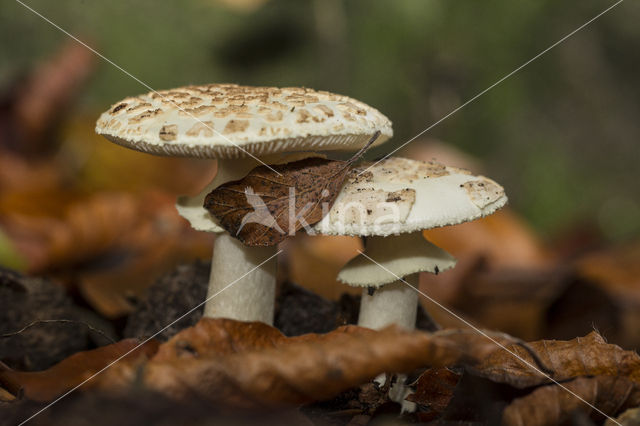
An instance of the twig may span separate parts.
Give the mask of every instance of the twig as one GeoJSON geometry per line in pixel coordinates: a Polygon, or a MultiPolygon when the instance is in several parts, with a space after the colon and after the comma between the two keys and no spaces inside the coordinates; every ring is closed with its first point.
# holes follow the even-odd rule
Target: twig
{"type": "Polygon", "coordinates": [[[38,319],[28,324],[22,328],[16,331],[0,335],[0,338],[6,338],[18,335],[22,333],[28,329],[37,325],[49,323],[63,323],[80,324],[85,326],[91,331],[95,332],[99,334],[108,340],[112,343],[116,343],[116,341],[114,340],[101,330],[98,329],[87,323],[81,321],[65,319],[45,319],[47,320],[38,319]]]}

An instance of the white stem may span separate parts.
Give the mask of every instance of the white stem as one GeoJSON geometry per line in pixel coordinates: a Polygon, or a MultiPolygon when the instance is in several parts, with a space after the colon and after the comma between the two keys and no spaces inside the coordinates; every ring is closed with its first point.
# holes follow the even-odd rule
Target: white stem
{"type": "Polygon", "coordinates": [[[273,321],[274,311],[277,261],[275,257],[258,268],[255,267],[277,253],[277,246],[269,247],[247,247],[226,232],[218,235],[215,241],[207,298],[211,297],[205,305],[204,317],[227,318],[243,321],[259,321],[271,325],[273,321]]]}
{"type": "Polygon", "coordinates": [[[373,295],[369,295],[367,287],[363,289],[359,316],[358,325],[374,329],[380,329],[392,324],[395,324],[409,330],[415,329],[418,303],[418,292],[412,287],[417,287],[419,274],[415,273],[403,278],[412,286],[410,286],[399,280],[376,289],[373,295]]]}
{"type": "Polygon", "coordinates": [[[232,237],[217,224],[212,216],[204,207],[204,199],[209,192],[227,182],[240,179],[259,164],[254,158],[243,158],[239,159],[219,159],[216,177],[195,197],[179,197],[177,205],[178,212],[190,222],[193,228],[216,233],[207,298],[212,298],[205,303],[204,316],[209,317],[227,318],[244,321],[260,321],[271,325],[273,321],[275,300],[276,268],[276,258],[257,268],[256,267],[277,252],[277,247],[249,247],[232,237]],[[248,274],[240,279],[244,274],[248,274]]]}
{"type": "MultiPolygon", "coordinates": [[[[189,221],[193,229],[218,233],[214,246],[207,299],[212,298],[205,304],[204,317],[221,317],[244,321],[259,321],[272,325],[275,305],[276,270],[277,260],[274,256],[277,252],[277,246],[269,247],[251,247],[243,245],[240,241],[232,237],[218,225],[213,217],[204,207],[205,196],[219,186],[227,182],[240,179],[247,175],[252,169],[261,163],[254,158],[242,158],[238,159],[218,159],[218,167],[216,177],[198,195],[191,197],[179,197],[176,206],[179,214],[189,221]],[[263,262],[273,256],[270,261],[258,267],[263,262]]],[[[269,164],[280,164],[318,155],[313,153],[295,153],[291,154],[274,154],[262,157],[262,162],[269,164]]]]}

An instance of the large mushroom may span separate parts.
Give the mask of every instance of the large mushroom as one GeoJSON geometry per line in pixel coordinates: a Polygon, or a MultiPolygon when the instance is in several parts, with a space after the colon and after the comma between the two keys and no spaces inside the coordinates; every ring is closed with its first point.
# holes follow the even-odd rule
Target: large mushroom
{"type": "Polygon", "coordinates": [[[251,87],[232,84],[213,84],[185,87],[127,98],[115,104],[99,118],[95,131],[113,142],[132,149],[158,155],[218,159],[218,171],[213,181],[195,197],[179,197],[176,207],[195,229],[216,233],[208,293],[204,315],[272,324],[274,310],[276,247],[247,247],[224,231],[203,206],[206,195],[222,184],[242,178],[252,169],[261,164],[275,164],[298,160],[310,155],[300,153],[317,150],[356,150],[365,144],[377,130],[382,133],[375,143],[380,144],[392,136],[391,122],[377,110],[361,102],[345,96],[302,88],[251,87]]]}
{"type": "Polygon", "coordinates": [[[421,231],[428,229],[470,221],[491,214],[506,204],[507,198],[502,187],[486,177],[472,175],[468,171],[436,163],[399,158],[389,158],[373,165],[364,165],[359,175],[345,184],[329,212],[313,229],[319,233],[330,235],[346,235],[366,237],[365,251],[350,261],[339,273],[338,279],[350,285],[364,287],[358,325],[379,329],[391,324],[396,324],[408,329],[415,329],[418,299],[416,290],[419,272],[426,271],[436,273],[455,266],[455,260],[447,253],[424,239],[421,231]]]}

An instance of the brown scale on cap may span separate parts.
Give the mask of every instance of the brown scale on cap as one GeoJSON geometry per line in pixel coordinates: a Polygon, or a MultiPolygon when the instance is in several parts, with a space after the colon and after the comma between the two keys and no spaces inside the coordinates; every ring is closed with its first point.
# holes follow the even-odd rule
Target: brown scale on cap
{"type": "Polygon", "coordinates": [[[405,221],[416,199],[416,191],[410,187],[395,191],[388,191],[372,188],[355,188],[351,190],[347,189],[344,196],[349,199],[347,203],[337,203],[330,212],[332,221],[340,221],[346,224],[361,224],[364,226],[371,226],[377,223],[381,224],[387,222],[392,218],[396,219],[401,223],[405,221]]]}
{"type": "Polygon", "coordinates": [[[166,125],[161,128],[159,133],[160,139],[164,140],[165,141],[174,141],[177,137],[177,126],[175,125],[166,125]]]}
{"type": "Polygon", "coordinates": [[[164,155],[185,155],[214,158],[232,158],[249,156],[245,151],[258,155],[304,149],[356,149],[363,145],[377,129],[383,134],[375,144],[381,144],[392,135],[391,122],[376,109],[349,97],[303,88],[250,87],[231,84],[211,84],[199,86],[189,86],[127,98],[113,105],[97,122],[96,131],[117,143],[133,149],[164,155]]]}
{"type": "Polygon", "coordinates": [[[450,172],[445,165],[434,161],[422,162],[407,162],[400,158],[391,157],[385,160],[381,165],[382,172],[390,175],[386,180],[390,182],[400,182],[439,177],[449,175],[450,172]]]}
{"type": "Polygon", "coordinates": [[[485,177],[480,177],[482,180],[474,181],[469,181],[459,186],[463,187],[468,192],[469,196],[474,204],[481,208],[494,202],[504,196],[504,191],[502,187],[492,180],[485,177]]]}

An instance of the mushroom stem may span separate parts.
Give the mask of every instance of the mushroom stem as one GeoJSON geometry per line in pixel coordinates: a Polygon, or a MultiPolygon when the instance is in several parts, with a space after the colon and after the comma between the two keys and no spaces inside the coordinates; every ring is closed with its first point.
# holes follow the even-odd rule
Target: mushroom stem
{"type": "Polygon", "coordinates": [[[277,247],[251,247],[245,246],[217,225],[211,215],[203,206],[206,195],[217,187],[227,182],[239,179],[260,164],[255,158],[242,158],[238,159],[218,159],[217,173],[213,181],[197,195],[192,197],[179,197],[176,207],[179,213],[188,220],[195,229],[217,233],[213,253],[207,299],[212,298],[205,303],[204,317],[222,317],[245,321],[260,321],[271,325],[273,321],[275,298],[276,272],[276,258],[262,265],[260,264],[277,253],[277,247]]]}
{"type": "Polygon", "coordinates": [[[418,294],[414,287],[417,287],[419,274],[415,273],[403,278],[406,283],[399,280],[381,287],[374,291],[373,295],[369,295],[367,287],[363,289],[358,325],[369,328],[376,329],[380,329],[392,324],[395,324],[409,330],[415,329],[418,303],[418,294]]]}
{"type": "Polygon", "coordinates": [[[221,317],[244,321],[259,321],[270,325],[273,323],[276,279],[276,269],[277,261],[275,257],[260,266],[256,267],[277,253],[277,246],[271,247],[248,247],[225,232],[217,235],[214,247],[207,299],[212,298],[205,303],[204,317],[221,317]]]}
{"type": "Polygon", "coordinates": [[[260,321],[271,325],[273,321],[275,298],[276,272],[276,258],[264,264],[261,263],[277,254],[277,247],[248,247],[229,235],[223,228],[218,225],[213,217],[203,206],[207,194],[222,184],[242,178],[262,162],[269,164],[281,164],[319,155],[310,152],[264,155],[260,162],[256,158],[218,159],[217,175],[197,196],[179,196],[176,206],[179,214],[190,222],[193,229],[217,233],[212,260],[212,265],[207,298],[212,298],[205,305],[204,315],[208,317],[222,317],[246,321],[260,321]]]}

